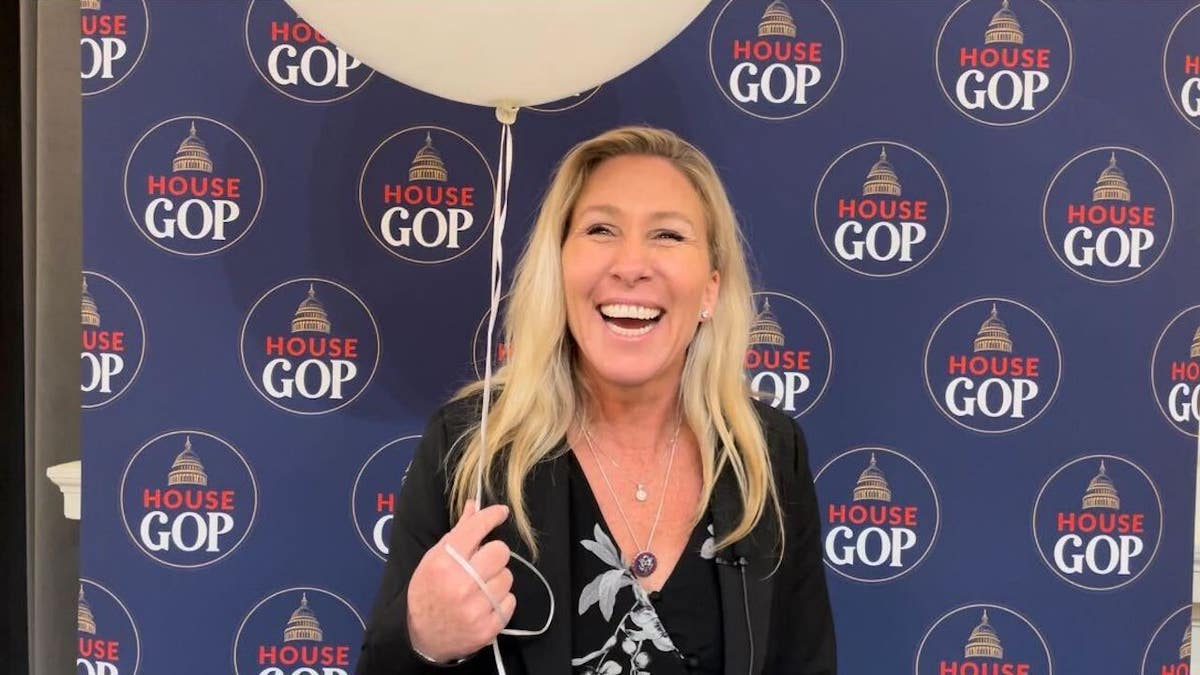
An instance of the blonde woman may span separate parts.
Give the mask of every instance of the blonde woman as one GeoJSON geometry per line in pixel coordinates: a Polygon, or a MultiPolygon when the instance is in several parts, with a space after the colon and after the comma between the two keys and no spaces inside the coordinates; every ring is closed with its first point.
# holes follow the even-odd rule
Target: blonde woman
{"type": "Polygon", "coordinates": [[[467,673],[495,673],[492,655],[474,655],[496,638],[507,674],[588,673],[604,674],[751,673],[830,675],[836,672],[833,625],[822,565],[818,511],[803,435],[791,418],[753,400],[741,368],[753,315],[750,281],[732,208],[713,166],[699,150],[668,131],[627,126],[573,147],[559,166],[515,275],[506,318],[507,363],[497,372],[485,447],[478,432],[482,383],[471,384],[433,417],[410,467],[395,513],[388,562],[357,670],[364,675],[437,672],[445,666],[467,673]],[[535,629],[545,623],[550,605],[542,581],[510,558],[510,550],[535,562],[556,600],[549,630],[532,638],[499,635],[505,627],[535,629]],[[482,464],[487,507],[480,510],[470,499],[482,464]],[[456,553],[480,579],[452,559],[456,553]]]}

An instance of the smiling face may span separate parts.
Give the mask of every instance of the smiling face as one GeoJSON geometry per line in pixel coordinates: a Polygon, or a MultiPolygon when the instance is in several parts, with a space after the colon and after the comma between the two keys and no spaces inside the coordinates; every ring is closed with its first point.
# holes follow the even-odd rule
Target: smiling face
{"type": "Polygon", "coordinates": [[[596,167],[584,185],[569,220],[561,255],[568,327],[578,347],[582,374],[598,383],[630,390],[656,384],[672,387],[680,380],[687,348],[698,328],[701,310],[714,311],[719,287],[719,275],[710,262],[706,217],[699,196],[687,178],[667,159],[652,156],[628,155],[607,159],[596,167]]]}

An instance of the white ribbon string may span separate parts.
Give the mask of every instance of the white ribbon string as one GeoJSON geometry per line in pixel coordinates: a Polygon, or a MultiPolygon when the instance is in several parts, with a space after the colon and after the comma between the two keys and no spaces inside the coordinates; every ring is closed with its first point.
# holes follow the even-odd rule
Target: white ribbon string
{"type": "MultiPolygon", "coordinates": [[[[475,501],[479,509],[483,508],[483,453],[487,447],[487,425],[490,409],[493,366],[494,335],[502,289],[503,251],[502,238],[508,211],[508,193],[512,170],[513,139],[511,125],[515,121],[516,109],[497,108],[497,117],[501,124],[500,154],[496,179],[493,220],[490,290],[490,305],[485,362],[483,396],[480,426],[480,458],[477,468],[475,501]]],[[[529,568],[538,578],[546,589],[549,600],[549,612],[544,625],[536,630],[509,628],[501,629],[500,634],[514,636],[536,636],[545,633],[552,623],[555,607],[553,592],[544,576],[530,561],[514,552],[509,555],[529,568]]],[[[467,560],[449,545],[444,544],[446,551],[455,562],[460,565],[485,595],[497,616],[502,617],[503,612],[498,601],[489,594],[485,582],[467,560]]],[[[498,675],[506,675],[497,640],[491,642],[498,675]]]]}

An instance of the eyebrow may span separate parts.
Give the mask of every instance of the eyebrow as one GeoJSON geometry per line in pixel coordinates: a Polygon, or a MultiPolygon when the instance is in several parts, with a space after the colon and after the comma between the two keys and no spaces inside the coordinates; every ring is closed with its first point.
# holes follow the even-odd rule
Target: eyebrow
{"type": "MultiPolygon", "coordinates": [[[[650,215],[651,220],[655,221],[666,220],[678,220],[695,229],[695,225],[689,217],[682,212],[670,210],[652,212],[650,215]]],[[[591,211],[597,211],[607,216],[618,216],[623,213],[618,207],[607,204],[593,205],[579,211],[579,215],[581,216],[591,211]]]]}

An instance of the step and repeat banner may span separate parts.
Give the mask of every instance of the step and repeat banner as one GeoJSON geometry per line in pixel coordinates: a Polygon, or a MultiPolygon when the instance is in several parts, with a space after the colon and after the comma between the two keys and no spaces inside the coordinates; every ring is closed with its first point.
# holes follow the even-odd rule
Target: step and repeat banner
{"type": "MultiPolygon", "coordinates": [[[[643,123],[674,129],[710,154],[727,183],[751,247],[759,293],[747,377],[806,429],[822,516],[824,561],[835,609],[842,672],[930,675],[1186,675],[1191,651],[1189,612],[1200,365],[1200,12],[1191,2],[716,0],[664,51],[611,84],[519,114],[508,249],[519,250],[554,163],[573,143],[620,124],[643,123]]],[[[280,1],[81,0],[85,265],[81,277],[84,504],[78,674],[333,675],[353,672],[365,617],[381,574],[396,497],[428,415],[480,367],[499,129],[490,111],[436,99],[389,80],[328,41],[280,1]]],[[[444,49],[472,51],[447,25],[444,49]]]]}

